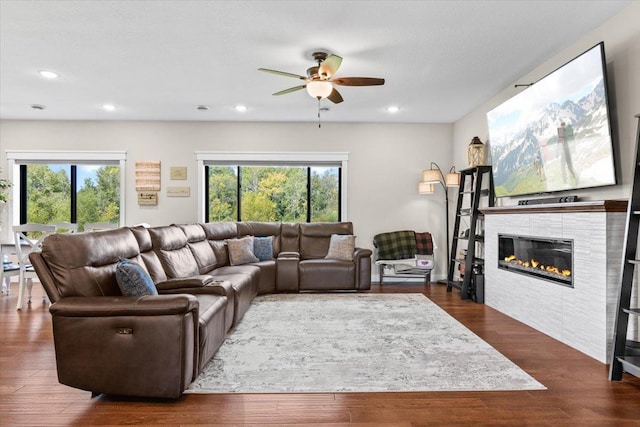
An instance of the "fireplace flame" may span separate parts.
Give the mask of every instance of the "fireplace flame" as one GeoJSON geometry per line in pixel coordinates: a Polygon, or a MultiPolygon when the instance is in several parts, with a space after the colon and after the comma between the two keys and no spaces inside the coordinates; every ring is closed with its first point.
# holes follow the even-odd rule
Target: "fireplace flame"
{"type": "Polygon", "coordinates": [[[528,261],[524,261],[519,259],[514,255],[510,255],[506,257],[505,256],[504,261],[508,263],[514,263],[521,267],[528,268],[538,269],[543,271],[561,276],[567,277],[571,276],[571,270],[565,269],[561,270],[555,266],[548,266],[542,265],[538,260],[532,259],[528,261]]]}

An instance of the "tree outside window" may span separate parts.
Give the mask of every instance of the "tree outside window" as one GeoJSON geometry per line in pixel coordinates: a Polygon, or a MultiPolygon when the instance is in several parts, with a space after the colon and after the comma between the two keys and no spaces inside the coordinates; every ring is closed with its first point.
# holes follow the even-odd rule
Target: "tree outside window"
{"type": "Polygon", "coordinates": [[[84,224],[88,222],[119,222],[120,212],[120,167],[111,165],[31,164],[21,166],[23,170],[22,175],[26,181],[26,185],[21,186],[22,200],[26,200],[26,206],[21,206],[21,222],[48,223],[65,221],[76,222],[79,226],[79,230],[83,230],[84,224]]]}
{"type": "Polygon", "coordinates": [[[340,192],[339,167],[287,166],[208,166],[208,221],[221,221],[304,222],[324,222],[339,221],[339,197],[340,192]]]}

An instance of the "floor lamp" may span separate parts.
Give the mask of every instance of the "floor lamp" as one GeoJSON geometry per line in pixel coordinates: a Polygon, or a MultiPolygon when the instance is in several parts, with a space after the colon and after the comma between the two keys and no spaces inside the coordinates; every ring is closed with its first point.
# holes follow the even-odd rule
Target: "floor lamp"
{"type": "Polygon", "coordinates": [[[419,194],[431,194],[435,192],[435,185],[439,183],[443,187],[445,196],[446,231],[447,266],[451,260],[449,237],[449,212],[448,187],[457,187],[460,183],[460,174],[455,171],[455,166],[452,166],[448,173],[445,176],[440,168],[435,162],[431,162],[430,169],[427,170],[423,170],[422,180],[419,184],[419,194]]]}

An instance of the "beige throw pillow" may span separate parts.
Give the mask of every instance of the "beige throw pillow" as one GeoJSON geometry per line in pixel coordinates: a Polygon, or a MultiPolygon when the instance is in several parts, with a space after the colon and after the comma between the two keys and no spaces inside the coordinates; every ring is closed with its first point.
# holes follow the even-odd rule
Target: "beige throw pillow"
{"type": "Polygon", "coordinates": [[[249,263],[258,262],[259,260],[253,253],[253,236],[246,236],[246,237],[235,239],[230,239],[226,240],[229,254],[230,265],[239,265],[249,263]]]}
{"type": "Polygon", "coordinates": [[[333,259],[351,261],[353,260],[353,255],[355,248],[355,235],[342,235],[334,234],[331,236],[329,249],[325,259],[333,259]]]}

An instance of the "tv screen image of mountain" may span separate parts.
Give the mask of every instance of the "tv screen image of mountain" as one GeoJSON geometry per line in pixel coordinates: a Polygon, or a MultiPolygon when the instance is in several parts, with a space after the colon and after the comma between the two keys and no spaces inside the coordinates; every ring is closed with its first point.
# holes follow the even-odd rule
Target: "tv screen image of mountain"
{"type": "Polygon", "coordinates": [[[617,184],[616,179],[611,131],[604,50],[604,43],[601,42],[525,89],[487,114],[491,158],[496,197],[564,191],[617,184]]]}

